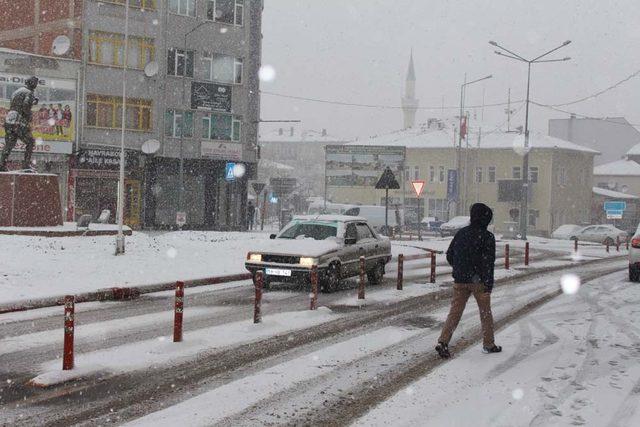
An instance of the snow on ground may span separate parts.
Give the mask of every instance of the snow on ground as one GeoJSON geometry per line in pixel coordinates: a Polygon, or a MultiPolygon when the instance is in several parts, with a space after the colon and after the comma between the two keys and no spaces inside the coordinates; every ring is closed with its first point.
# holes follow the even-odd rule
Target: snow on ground
{"type": "MultiPolygon", "coordinates": [[[[126,255],[114,257],[115,236],[48,238],[44,237],[0,235],[0,247],[11,248],[0,257],[0,304],[38,298],[57,296],[97,290],[102,288],[141,285],[202,278],[229,274],[246,273],[244,266],[247,252],[269,243],[268,233],[211,232],[207,231],[185,231],[151,235],[137,232],[126,238],[126,255]]],[[[424,252],[414,248],[394,248],[394,254],[400,250],[407,255],[424,252]]]]}
{"type": "Polygon", "coordinates": [[[125,425],[130,426],[178,426],[185,418],[187,413],[189,426],[208,426],[264,399],[291,388],[298,384],[309,381],[333,371],[344,365],[419,334],[419,330],[408,330],[395,327],[387,327],[333,345],[262,371],[257,374],[234,381],[163,410],[150,414],[125,425]]]}
{"type": "Polygon", "coordinates": [[[181,343],[173,343],[171,337],[162,336],[157,338],[76,355],[74,369],[69,371],[61,371],[61,360],[53,360],[43,364],[40,374],[32,380],[36,385],[47,386],[87,376],[92,374],[105,373],[109,374],[127,372],[163,364],[167,365],[180,362],[206,351],[247,343],[272,336],[306,328],[342,317],[324,306],[315,311],[286,312],[263,317],[262,323],[256,324],[251,320],[237,322],[185,332],[181,343]]]}
{"type": "Polygon", "coordinates": [[[583,285],[576,295],[562,295],[498,333],[495,340],[505,348],[502,354],[483,356],[475,345],[379,405],[354,424],[365,426],[402,425],[477,426],[611,425],[630,426],[640,425],[640,363],[640,286],[627,282],[624,273],[617,273],[583,285]]]}

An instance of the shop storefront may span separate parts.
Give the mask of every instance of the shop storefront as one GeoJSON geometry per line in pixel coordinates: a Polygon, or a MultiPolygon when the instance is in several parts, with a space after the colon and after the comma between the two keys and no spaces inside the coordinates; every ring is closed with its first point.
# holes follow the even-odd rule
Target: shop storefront
{"type": "MultiPolygon", "coordinates": [[[[184,161],[184,183],[183,210],[186,214],[186,229],[241,230],[246,227],[247,180],[255,173],[255,168],[248,164],[246,174],[242,177],[232,180],[225,179],[225,172],[228,162],[218,160],[190,159],[184,161]]],[[[145,227],[171,228],[175,227],[179,203],[179,159],[159,158],[148,159],[145,174],[146,178],[145,193],[145,227]]]]}
{"type": "MultiPolygon", "coordinates": [[[[73,160],[68,182],[69,191],[67,211],[67,220],[74,221],[84,214],[90,214],[95,222],[103,210],[110,210],[109,222],[114,223],[116,220],[119,173],[120,151],[109,148],[87,148],[79,151],[73,160]]],[[[125,190],[124,223],[133,228],[140,228],[142,224],[142,202],[143,172],[139,152],[127,150],[125,158],[125,190]]]]}

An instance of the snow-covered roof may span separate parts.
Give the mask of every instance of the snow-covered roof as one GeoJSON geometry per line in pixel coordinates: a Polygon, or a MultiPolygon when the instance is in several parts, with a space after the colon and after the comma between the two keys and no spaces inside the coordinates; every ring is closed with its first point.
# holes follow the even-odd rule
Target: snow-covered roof
{"type": "Polygon", "coordinates": [[[342,139],[328,134],[325,130],[320,131],[307,129],[305,130],[298,129],[294,127],[284,128],[272,129],[264,132],[260,132],[259,141],[278,142],[311,142],[334,143],[341,143],[346,141],[346,139],[342,139]]]}
{"type": "Polygon", "coordinates": [[[627,151],[626,155],[640,155],[640,144],[635,144],[631,149],[627,151]]]}
{"type": "MultiPolygon", "coordinates": [[[[414,128],[393,132],[364,140],[349,142],[358,145],[403,146],[409,149],[422,148],[454,148],[454,134],[451,126],[447,126],[443,129],[428,128],[425,124],[414,128]]],[[[517,151],[524,149],[524,134],[510,133],[496,130],[480,134],[480,148],[493,149],[513,149],[517,151]]],[[[530,132],[529,145],[532,149],[560,149],[594,154],[599,154],[598,151],[540,133],[530,132]]],[[[478,131],[472,130],[469,135],[469,143],[472,148],[478,148],[478,131]]]]}
{"type": "Polygon", "coordinates": [[[599,195],[607,197],[622,199],[639,199],[639,197],[629,194],[610,190],[597,187],[593,187],[593,193],[599,195]]]}
{"type": "Polygon", "coordinates": [[[640,164],[634,161],[625,159],[621,159],[613,162],[608,163],[594,167],[593,175],[602,175],[625,176],[640,176],[640,164]]]}

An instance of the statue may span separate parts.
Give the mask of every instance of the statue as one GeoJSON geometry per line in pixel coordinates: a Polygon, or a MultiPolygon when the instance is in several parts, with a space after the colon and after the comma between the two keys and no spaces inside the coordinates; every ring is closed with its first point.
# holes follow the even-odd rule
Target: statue
{"type": "Polygon", "coordinates": [[[35,143],[34,137],[32,135],[30,125],[32,114],[32,107],[38,104],[38,98],[33,94],[40,80],[34,76],[29,78],[25,82],[25,86],[15,91],[11,98],[10,109],[6,116],[4,125],[5,131],[5,145],[0,156],[0,171],[6,171],[6,162],[18,139],[19,139],[26,145],[23,163],[23,169],[31,169],[31,158],[35,143]]]}

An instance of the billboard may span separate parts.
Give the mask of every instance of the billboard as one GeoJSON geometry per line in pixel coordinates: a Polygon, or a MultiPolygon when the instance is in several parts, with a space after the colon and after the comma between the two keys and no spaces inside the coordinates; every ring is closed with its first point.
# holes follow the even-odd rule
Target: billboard
{"type": "Polygon", "coordinates": [[[350,186],[361,187],[374,187],[387,166],[390,167],[394,174],[401,176],[405,158],[405,147],[350,145],[327,145],[325,153],[325,169],[327,185],[342,187],[350,186]]]}
{"type": "MultiPolygon", "coordinates": [[[[34,153],[61,153],[66,154],[71,153],[73,142],[75,138],[75,122],[77,113],[76,96],[76,80],[67,79],[41,78],[35,94],[39,99],[39,104],[34,106],[31,126],[33,135],[37,142],[34,153]]],[[[5,117],[9,110],[11,96],[19,88],[24,86],[24,82],[29,76],[16,74],[0,73],[0,123],[4,123],[5,117]]],[[[0,126],[0,149],[4,146],[5,131],[3,126],[0,126]]],[[[14,150],[24,151],[24,144],[19,141],[14,150]]]]}
{"type": "Polygon", "coordinates": [[[192,82],[191,91],[191,109],[202,109],[214,111],[228,112],[232,112],[232,86],[203,82],[192,82]]]}

